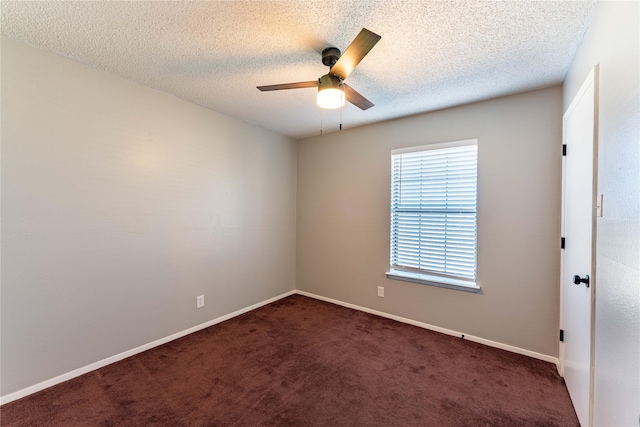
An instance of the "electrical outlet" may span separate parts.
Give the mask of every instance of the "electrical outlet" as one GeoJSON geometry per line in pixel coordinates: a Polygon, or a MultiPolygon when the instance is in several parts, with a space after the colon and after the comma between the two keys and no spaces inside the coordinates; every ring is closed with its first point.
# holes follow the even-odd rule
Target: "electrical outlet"
{"type": "Polygon", "coordinates": [[[196,308],[200,308],[204,307],[205,302],[204,301],[204,295],[199,295],[201,296],[197,296],[197,299],[196,308]]]}
{"type": "Polygon", "coordinates": [[[384,297],[384,287],[380,286],[378,286],[377,295],[379,297],[384,297]]]}

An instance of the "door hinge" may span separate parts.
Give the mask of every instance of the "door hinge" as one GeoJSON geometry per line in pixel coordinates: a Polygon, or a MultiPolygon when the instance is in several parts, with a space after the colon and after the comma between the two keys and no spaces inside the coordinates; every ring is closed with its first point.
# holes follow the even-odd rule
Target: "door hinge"
{"type": "Polygon", "coordinates": [[[560,329],[559,338],[560,342],[564,342],[564,330],[560,329]]]}
{"type": "Polygon", "coordinates": [[[562,156],[566,156],[567,149],[567,145],[565,144],[563,144],[562,149],[562,156]]]}
{"type": "Polygon", "coordinates": [[[561,237],[561,249],[565,249],[565,244],[566,242],[565,237],[561,237]]]}

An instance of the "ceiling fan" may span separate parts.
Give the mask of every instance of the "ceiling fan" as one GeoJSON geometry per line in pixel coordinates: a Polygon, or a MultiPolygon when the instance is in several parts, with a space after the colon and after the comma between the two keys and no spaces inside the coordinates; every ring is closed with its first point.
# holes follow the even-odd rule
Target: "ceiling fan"
{"type": "Polygon", "coordinates": [[[322,51],[322,63],[330,68],[328,74],[324,75],[317,80],[312,81],[261,86],[256,87],[261,91],[268,91],[314,87],[318,88],[317,102],[320,107],[330,109],[342,107],[346,100],[364,111],[375,105],[351,87],[345,84],[344,81],[360,62],[382,37],[364,28],[363,28],[342,55],[339,49],[334,47],[328,47],[322,51]]]}

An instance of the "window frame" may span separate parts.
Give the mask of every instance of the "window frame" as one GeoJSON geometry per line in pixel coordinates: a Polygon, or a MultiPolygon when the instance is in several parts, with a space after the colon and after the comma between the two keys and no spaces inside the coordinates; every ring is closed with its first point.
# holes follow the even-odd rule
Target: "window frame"
{"type": "Polygon", "coordinates": [[[480,292],[481,289],[477,282],[477,272],[478,222],[478,185],[477,181],[478,175],[478,154],[476,154],[476,180],[475,195],[476,199],[475,212],[475,247],[474,272],[475,277],[472,279],[465,277],[448,274],[443,274],[433,271],[403,266],[399,267],[392,264],[394,244],[393,228],[394,220],[394,206],[393,208],[394,194],[393,177],[395,172],[394,167],[394,156],[404,154],[466,146],[474,145],[478,147],[478,139],[469,139],[465,140],[409,147],[397,149],[391,151],[391,159],[390,230],[390,264],[389,271],[386,272],[386,277],[390,279],[399,280],[428,285],[470,292],[480,292]]]}

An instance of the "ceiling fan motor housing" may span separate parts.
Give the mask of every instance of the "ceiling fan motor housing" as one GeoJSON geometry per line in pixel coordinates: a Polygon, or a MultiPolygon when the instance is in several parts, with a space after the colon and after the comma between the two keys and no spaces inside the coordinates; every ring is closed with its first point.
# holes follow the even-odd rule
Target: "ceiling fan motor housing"
{"type": "Polygon", "coordinates": [[[341,51],[337,48],[333,47],[327,47],[322,52],[322,63],[327,66],[331,67],[337,62],[341,55],[341,51]]]}
{"type": "Polygon", "coordinates": [[[319,78],[318,91],[322,91],[328,89],[335,89],[344,90],[343,87],[342,81],[339,77],[327,74],[319,78]]]}

